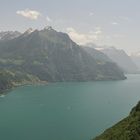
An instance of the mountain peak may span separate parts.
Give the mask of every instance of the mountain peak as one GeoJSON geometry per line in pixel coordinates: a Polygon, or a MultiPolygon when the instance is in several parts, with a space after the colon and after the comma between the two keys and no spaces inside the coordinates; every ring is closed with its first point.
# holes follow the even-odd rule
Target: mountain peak
{"type": "Polygon", "coordinates": [[[46,30],[55,30],[51,27],[53,26],[47,26],[43,29],[46,30]]]}
{"type": "Polygon", "coordinates": [[[35,29],[30,28],[28,29],[23,33],[25,34],[29,34],[35,31],[33,30],[35,29]]]}

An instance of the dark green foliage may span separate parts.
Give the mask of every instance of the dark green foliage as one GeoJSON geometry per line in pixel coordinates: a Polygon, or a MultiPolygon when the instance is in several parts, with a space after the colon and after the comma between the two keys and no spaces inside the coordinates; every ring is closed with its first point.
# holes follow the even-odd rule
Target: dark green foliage
{"type": "Polygon", "coordinates": [[[111,128],[107,130],[101,135],[100,136],[95,138],[94,140],[140,140],[140,101],[137,106],[133,108],[129,116],[111,128]]]}

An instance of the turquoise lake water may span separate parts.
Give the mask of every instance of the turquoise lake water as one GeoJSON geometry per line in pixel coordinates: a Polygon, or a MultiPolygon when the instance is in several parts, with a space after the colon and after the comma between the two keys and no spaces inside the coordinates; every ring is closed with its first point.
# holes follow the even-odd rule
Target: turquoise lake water
{"type": "Polygon", "coordinates": [[[111,126],[122,119],[128,115],[130,111],[136,104],[140,99],[140,75],[128,75],[128,79],[123,81],[114,81],[92,82],[70,83],[57,83],[45,85],[35,86],[26,86],[15,89],[4,96],[0,96],[0,139],[3,140],[89,140],[97,135],[101,133],[107,128],[111,126]]]}

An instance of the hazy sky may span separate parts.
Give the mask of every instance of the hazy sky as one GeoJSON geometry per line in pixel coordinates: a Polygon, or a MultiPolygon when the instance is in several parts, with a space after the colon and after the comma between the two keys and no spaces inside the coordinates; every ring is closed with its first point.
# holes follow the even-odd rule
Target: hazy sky
{"type": "Polygon", "coordinates": [[[42,28],[47,25],[51,25],[51,26],[59,31],[67,32],[77,43],[82,44],[91,43],[95,43],[101,45],[112,45],[124,49],[128,52],[140,51],[140,0],[0,0],[0,30],[18,30],[22,32],[30,27],[35,28],[42,28]]]}

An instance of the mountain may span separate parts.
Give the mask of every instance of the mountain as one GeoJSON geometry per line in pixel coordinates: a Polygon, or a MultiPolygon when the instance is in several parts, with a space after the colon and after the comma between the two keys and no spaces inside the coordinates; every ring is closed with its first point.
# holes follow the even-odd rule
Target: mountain
{"type": "MultiPolygon", "coordinates": [[[[91,54],[71,40],[67,34],[60,32],[58,32],[51,27],[47,27],[42,30],[29,30],[22,34],[18,37],[11,40],[5,40],[0,43],[0,69],[6,69],[9,71],[22,73],[27,76],[27,75],[31,75],[34,79],[38,78],[41,81],[53,82],[72,81],[82,81],[105,80],[118,80],[125,79],[124,73],[120,69],[117,65],[111,62],[103,61],[99,63],[97,61],[91,54]]],[[[21,76],[22,78],[25,76],[21,76]]]]}
{"type": "Polygon", "coordinates": [[[106,130],[103,134],[99,136],[92,140],[140,140],[140,102],[139,102],[136,107],[134,107],[130,113],[130,115],[126,118],[124,119],[114,126],[106,130]]]}
{"type": "Polygon", "coordinates": [[[135,64],[136,64],[139,69],[140,69],[140,52],[136,52],[136,53],[131,54],[131,58],[135,64]]]}
{"type": "Polygon", "coordinates": [[[111,60],[118,64],[119,67],[123,69],[125,73],[136,73],[138,71],[138,67],[136,65],[132,60],[131,57],[130,57],[126,54],[124,50],[120,50],[113,47],[108,48],[100,49],[100,51],[107,55],[110,59],[113,59],[111,60]]]}
{"type": "Polygon", "coordinates": [[[91,55],[98,63],[103,62],[103,63],[108,62],[112,62],[113,64],[113,61],[106,55],[100,51],[97,50],[92,47],[88,46],[83,46],[83,49],[91,55]]]}
{"type": "Polygon", "coordinates": [[[15,38],[16,38],[21,35],[21,33],[17,31],[7,31],[3,32],[0,32],[0,41],[7,40],[11,40],[15,38]]]}

